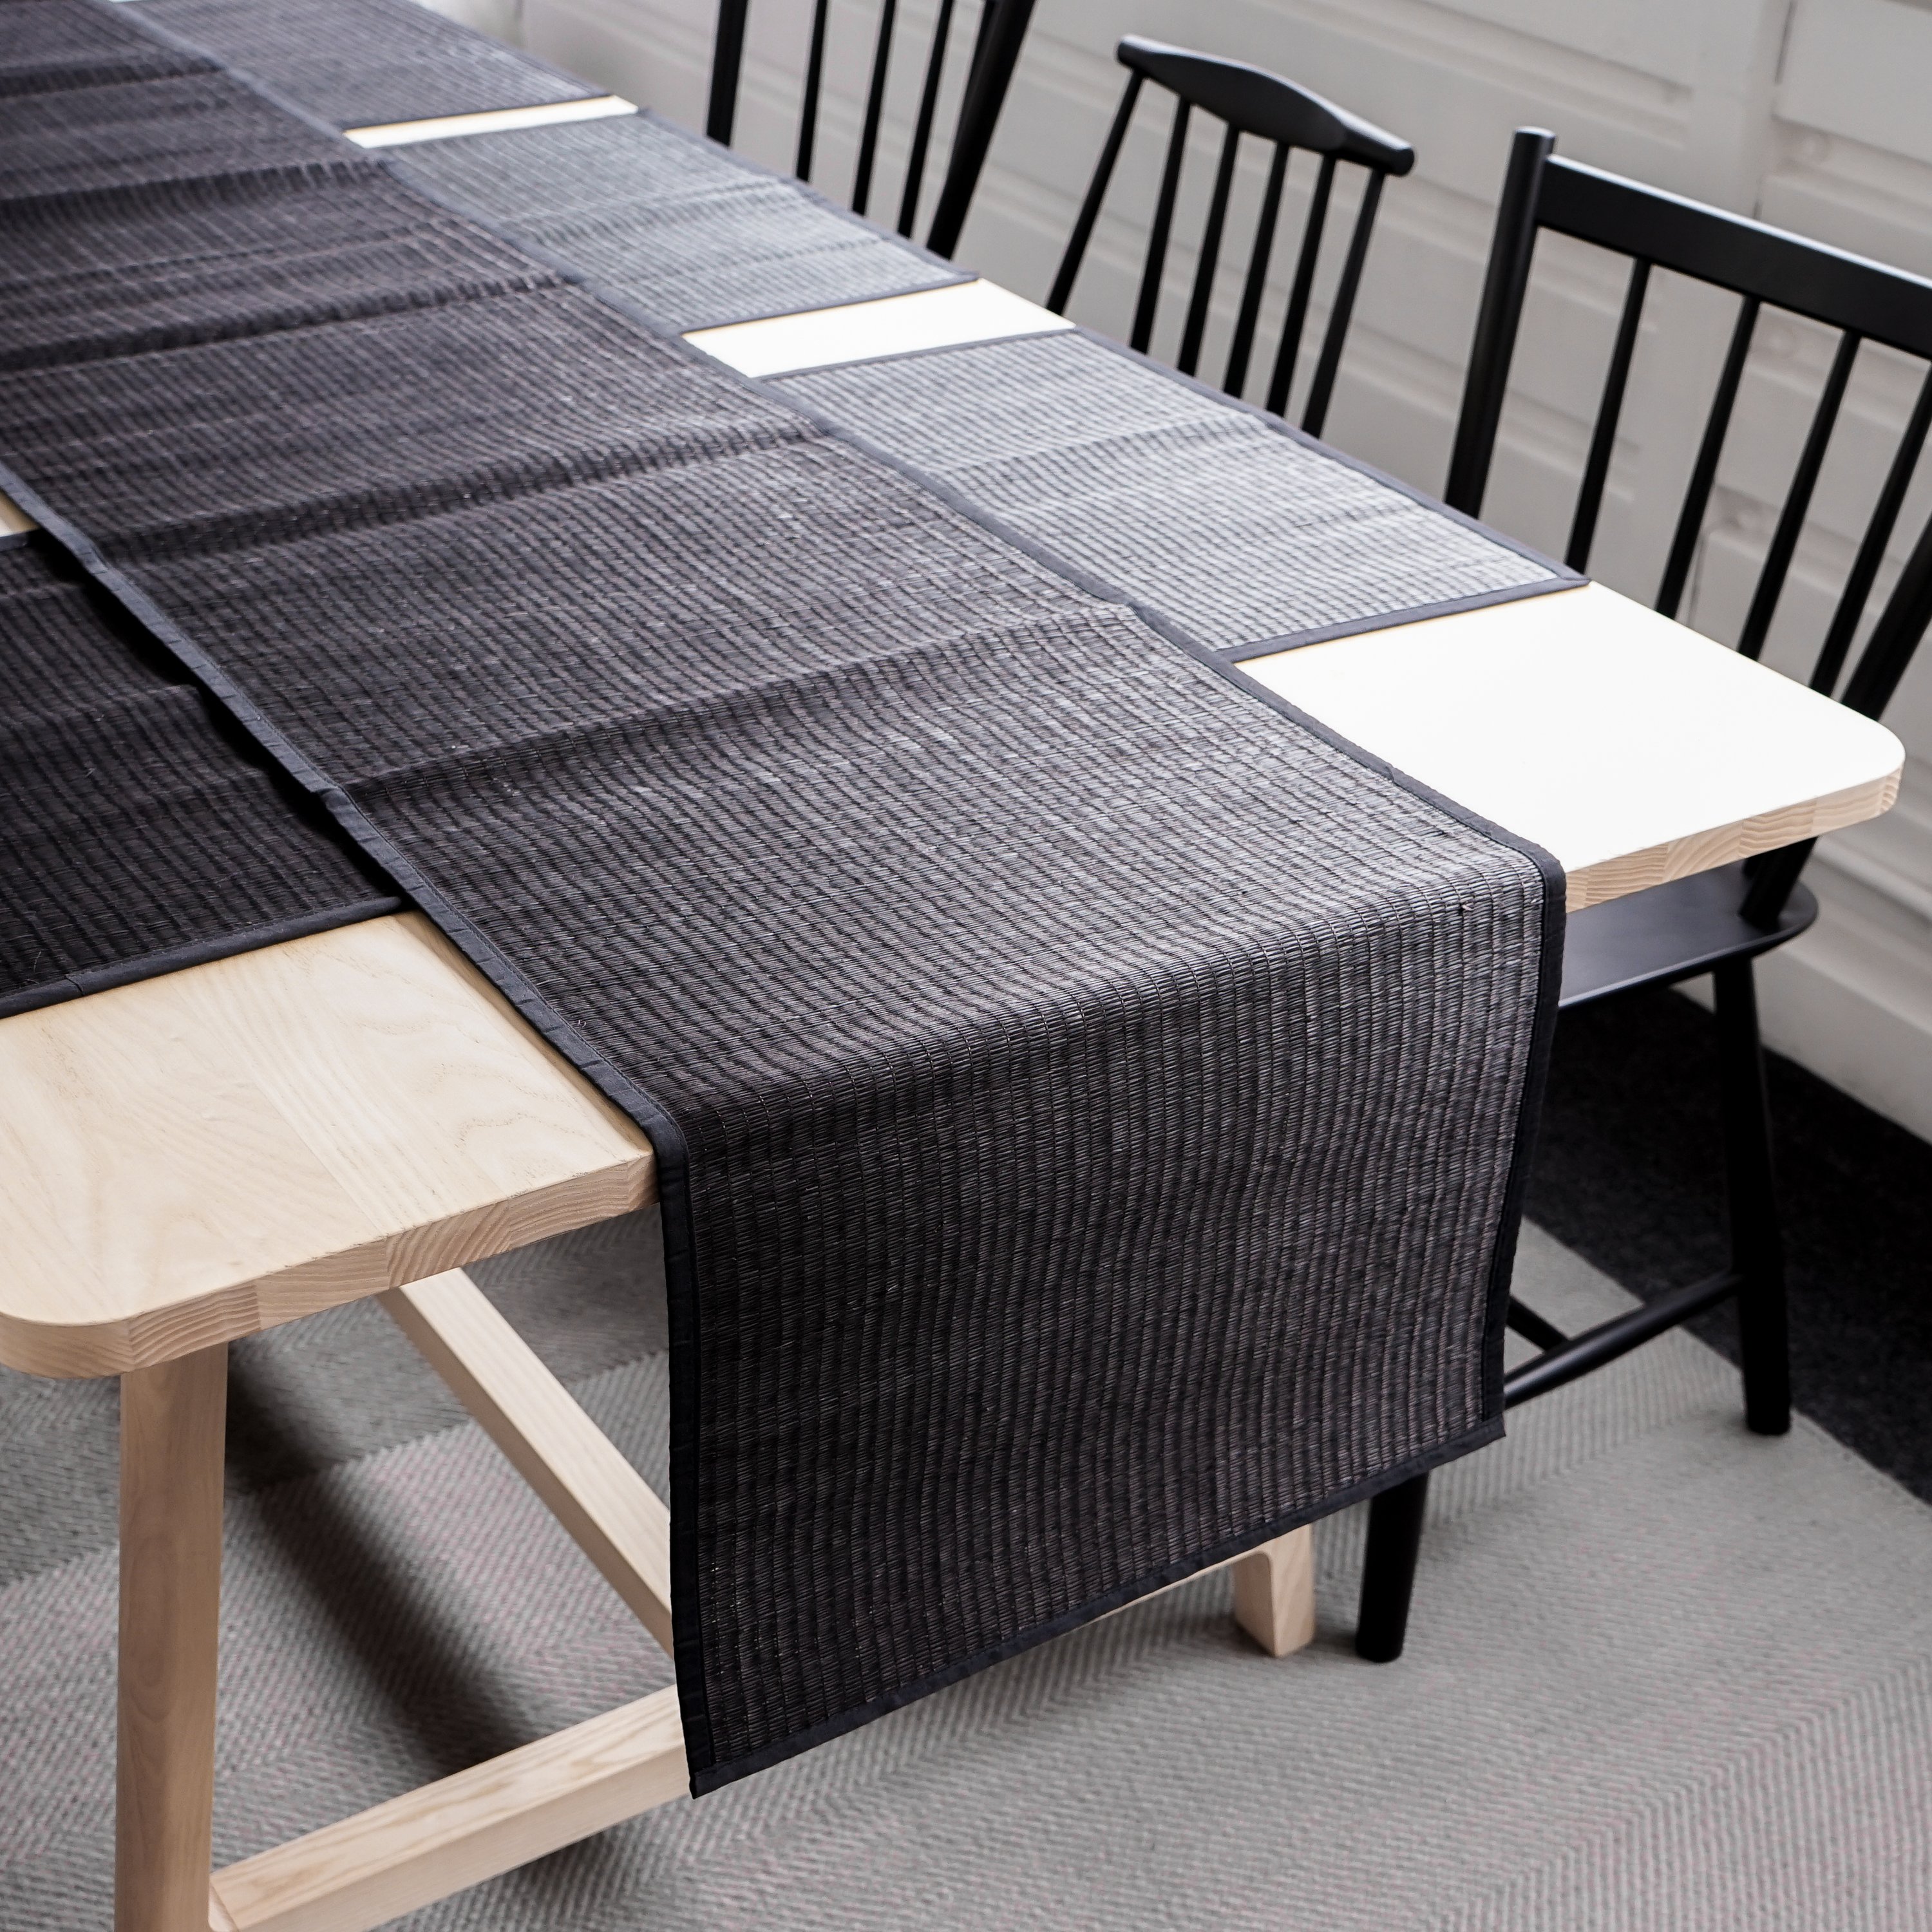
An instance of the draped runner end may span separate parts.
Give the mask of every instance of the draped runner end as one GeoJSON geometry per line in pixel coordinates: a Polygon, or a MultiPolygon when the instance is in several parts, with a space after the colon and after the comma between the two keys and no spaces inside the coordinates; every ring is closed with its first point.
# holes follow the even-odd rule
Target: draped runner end
{"type": "MultiPolygon", "coordinates": [[[[1079,337],[760,388],[647,326],[671,307],[604,286],[607,271],[717,300],[674,235],[800,236],[761,176],[741,196],[717,150],[686,142],[704,214],[626,230],[573,224],[556,177],[595,152],[675,178],[662,124],[612,120],[446,165],[435,204],[218,71],[40,89],[42,148],[0,142],[0,475],[86,574],[95,626],[41,627],[20,596],[0,596],[0,638],[89,693],[130,690],[176,764],[214,698],[257,781],[302,794],[247,824],[187,808],[156,827],[184,850],[274,835],[316,854],[315,901],[398,886],[653,1136],[671,1298],[676,1661],[694,1789],[706,1790],[1499,1433],[1502,1311],[1561,944],[1563,884],[1552,861],[1358,754],[1243,681],[1228,653],[1288,631],[1570,580],[1414,497],[1079,337]],[[1228,478],[1267,512],[1276,553],[1212,548],[1228,478]],[[535,253],[500,206],[485,232],[443,204],[518,172],[535,253]],[[1192,508],[1180,544],[1123,548],[1120,531],[1192,508]]],[[[138,957],[176,897],[164,870],[74,949],[138,957]]],[[[56,776],[20,808],[116,786],[30,720],[56,776]]],[[[34,857],[50,896],[105,860],[94,834],[34,857]]]]}

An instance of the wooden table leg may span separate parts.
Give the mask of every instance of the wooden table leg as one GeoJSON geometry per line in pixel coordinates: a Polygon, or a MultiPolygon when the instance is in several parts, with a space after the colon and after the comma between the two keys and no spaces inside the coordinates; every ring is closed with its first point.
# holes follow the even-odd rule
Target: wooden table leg
{"type": "Polygon", "coordinates": [[[221,1543],[226,1347],[220,1345],[122,1376],[121,1522],[115,1932],[208,1932],[221,1543]]]}
{"type": "Polygon", "coordinates": [[[1302,1648],[1312,1640],[1316,1629],[1312,1528],[1306,1526],[1252,1551],[1232,1564],[1235,1616],[1241,1627],[1270,1654],[1278,1658],[1302,1648]]]}

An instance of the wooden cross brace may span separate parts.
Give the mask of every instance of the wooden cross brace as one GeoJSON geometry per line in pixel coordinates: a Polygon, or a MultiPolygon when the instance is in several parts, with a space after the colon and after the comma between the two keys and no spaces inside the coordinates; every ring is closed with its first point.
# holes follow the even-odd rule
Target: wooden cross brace
{"type": "MultiPolygon", "coordinates": [[[[122,1582],[116,1932],[363,1932],[674,1799],[688,1787],[676,1692],[670,1688],[209,1874],[226,1363],[225,1343],[123,1376],[122,1582]]],[[[669,1510],[471,1280],[458,1269],[382,1294],[382,1304],[660,1645],[670,1648],[669,1510]]],[[[1280,1657],[1307,1643],[1314,1629],[1311,1532],[1304,1528],[1234,1561],[1236,1618],[1267,1652],[1280,1657]]]]}

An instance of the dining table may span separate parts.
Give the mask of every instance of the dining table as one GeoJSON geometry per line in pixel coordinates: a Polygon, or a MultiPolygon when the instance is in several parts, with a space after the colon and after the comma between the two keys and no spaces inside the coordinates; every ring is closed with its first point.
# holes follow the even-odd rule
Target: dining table
{"type": "MultiPolygon", "coordinates": [[[[659,1170],[651,1136],[564,1055],[422,910],[402,909],[88,992],[0,1019],[0,1364],[38,1377],[118,1377],[122,1396],[116,1886],[120,1932],[360,1932],[681,1796],[688,1784],[677,1690],[665,1690],[210,1874],[226,1349],[231,1341],[364,1298],[381,1302],[656,1640],[673,1643],[670,1514],[464,1270],[474,1262],[652,1204],[659,1170]]],[[[1884,728],[1598,584],[1564,579],[1529,594],[1366,622],[1231,654],[1230,674],[1456,806],[1554,856],[1572,913],[1874,818],[1895,799],[1904,752],[1884,728]]],[[[962,352],[1096,338],[986,278],[928,262],[928,286],[790,308],[778,279],[767,313],[679,330],[690,350],[754,383],[824,400],[838,374],[962,352]]],[[[1305,1526],[1232,1559],[1238,1620],[1274,1656],[1306,1644],[1314,1628],[1310,1530],[1305,1526]]],[[[404,158],[529,129],[631,117],[629,102],[583,92],[569,100],[350,128],[351,143],[404,158]]],[[[0,528],[33,540],[33,502],[0,502],[0,528]]]]}

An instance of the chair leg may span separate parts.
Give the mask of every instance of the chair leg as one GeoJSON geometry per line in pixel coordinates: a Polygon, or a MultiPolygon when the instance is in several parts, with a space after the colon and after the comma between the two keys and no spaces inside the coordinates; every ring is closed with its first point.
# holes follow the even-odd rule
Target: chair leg
{"type": "Polygon", "coordinates": [[[1755,1432],[1780,1436],[1790,1427],[1790,1395],[1786,1293],[1766,1088],[1751,963],[1745,959],[1718,968],[1714,979],[1732,1267],[1743,1279],[1737,1298],[1748,1426],[1755,1432]]]}
{"type": "Polygon", "coordinates": [[[1403,1650],[1426,1505],[1429,1477],[1425,1474],[1381,1492],[1371,1502],[1355,1646],[1358,1655],[1369,1661],[1387,1664],[1399,1658],[1403,1650]]]}

